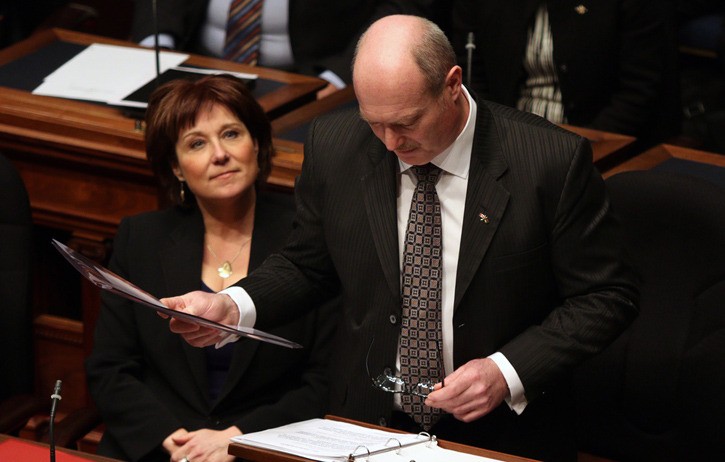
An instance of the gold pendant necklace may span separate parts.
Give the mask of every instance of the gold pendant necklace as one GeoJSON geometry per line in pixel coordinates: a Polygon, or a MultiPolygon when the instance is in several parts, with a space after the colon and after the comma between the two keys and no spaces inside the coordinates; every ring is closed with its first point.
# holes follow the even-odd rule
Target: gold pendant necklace
{"type": "MultiPolygon", "coordinates": [[[[222,264],[217,269],[218,275],[223,279],[227,279],[233,274],[233,270],[232,265],[233,263],[241,253],[246,244],[250,242],[251,237],[243,242],[240,247],[235,256],[230,260],[224,260],[222,264]]],[[[217,260],[221,260],[214,251],[208,243],[206,247],[217,260]]]]}

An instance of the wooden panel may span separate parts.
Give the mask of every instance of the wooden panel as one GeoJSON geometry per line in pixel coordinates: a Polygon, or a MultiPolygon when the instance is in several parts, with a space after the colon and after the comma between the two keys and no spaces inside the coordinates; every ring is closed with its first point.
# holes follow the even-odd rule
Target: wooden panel
{"type": "MultiPolygon", "coordinates": [[[[62,380],[62,400],[58,411],[64,413],[89,405],[83,362],[84,358],[83,339],[83,324],[79,321],[51,315],[40,315],[34,321],[34,336],[36,383],[36,390],[40,396],[51,394],[56,380],[62,380]]],[[[48,402],[50,410],[50,398],[48,402]]]]}

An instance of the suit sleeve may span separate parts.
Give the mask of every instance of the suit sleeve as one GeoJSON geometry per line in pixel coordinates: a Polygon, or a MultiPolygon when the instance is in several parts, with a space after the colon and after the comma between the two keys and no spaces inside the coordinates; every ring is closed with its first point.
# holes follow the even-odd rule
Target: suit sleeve
{"type": "Polygon", "coordinates": [[[524,385],[527,398],[530,401],[588,357],[600,351],[613,341],[637,315],[638,290],[635,277],[622,251],[619,224],[611,209],[602,178],[592,165],[589,143],[581,139],[566,172],[562,185],[547,185],[549,196],[558,198],[551,207],[552,224],[550,229],[551,263],[561,301],[540,324],[532,326],[506,344],[501,350],[516,370],[524,385]]]}
{"type": "Polygon", "coordinates": [[[339,287],[339,282],[335,268],[328,251],[324,236],[322,212],[324,208],[322,196],[324,187],[318,179],[317,168],[319,154],[316,150],[316,139],[319,121],[313,121],[305,145],[305,157],[301,173],[295,185],[296,212],[291,232],[286,244],[280,252],[271,255],[262,266],[256,269],[246,278],[237,284],[246,290],[254,302],[257,313],[256,327],[263,329],[280,324],[289,317],[303,314],[337,295],[339,287]]]}

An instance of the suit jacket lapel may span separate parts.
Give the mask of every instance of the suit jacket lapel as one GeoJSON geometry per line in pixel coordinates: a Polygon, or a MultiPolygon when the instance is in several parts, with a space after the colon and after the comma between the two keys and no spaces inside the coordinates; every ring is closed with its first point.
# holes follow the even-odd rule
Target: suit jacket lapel
{"type": "Polygon", "coordinates": [[[501,146],[491,114],[481,101],[479,102],[475,134],[474,138],[462,229],[461,244],[457,274],[454,310],[458,307],[475,274],[478,270],[505,211],[509,198],[509,192],[500,185],[497,180],[507,170],[507,165],[502,155],[501,146]]]}
{"type": "MultiPolygon", "coordinates": [[[[255,224],[252,237],[252,246],[250,250],[250,258],[249,271],[251,271],[262,263],[267,256],[279,247],[280,243],[284,241],[286,231],[280,234],[280,220],[276,219],[278,211],[271,202],[266,200],[263,193],[258,192],[255,210],[255,224]]],[[[242,378],[246,370],[249,366],[260,345],[259,341],[247,339],[240,339],[235,345],[228,375],[219,396],[218,403],[222,403],[227,395],[231,393],[242,378]]]]}
{"type": "MultiPolygon", "coordinates": [[[[200,244],[203,240],[204,229],[200,213],[196,210],[194,220],[187,217],[178,221],[178,226],[169,233],[169,239],[159,247],[159,256],[165,284],[168,290],[167,294],[179,294],[189,292],[190,287],[200,288],[200,270],[202,262],[203,250],[200,244]]],[[[206,373],[206,361],[203,349],[194,347],[190,345],[178,336],[179,349],[184,352],[188,368],[188,373],[194,380],[199,392],[200,404],[206,407],[208,402],[208,385],[206,373]]]]}
{"type": "Polygon", "coordinates": [[[392,293],[396,297],[400,297],[400,278],[396,204],[396,187],[397,157],[383,148],[378,142],[372,142],[368,151],[370,162],[370,170],[365,173],[361,180],[366,210],[368,216],[377,253],[380,260],[384,275],[392,293]]]}

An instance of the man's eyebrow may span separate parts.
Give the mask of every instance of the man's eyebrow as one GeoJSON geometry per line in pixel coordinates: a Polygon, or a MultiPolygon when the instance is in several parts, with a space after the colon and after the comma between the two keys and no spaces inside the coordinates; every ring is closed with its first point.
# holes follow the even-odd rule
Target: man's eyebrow
{"type": "MultiPolygon", "coordinates": [[[[404,117],[399,120],[394,121],[385,123],[388,125],[404,126],[414,124],[422,115],[422,113],[414,113],[416,114],[411,114],[404,117]]],[[[369,124],[374,123],[379,123],[377,122],[372,122],[365,117],[360,111],[359,116],[361,120],[369,124]]]]}

